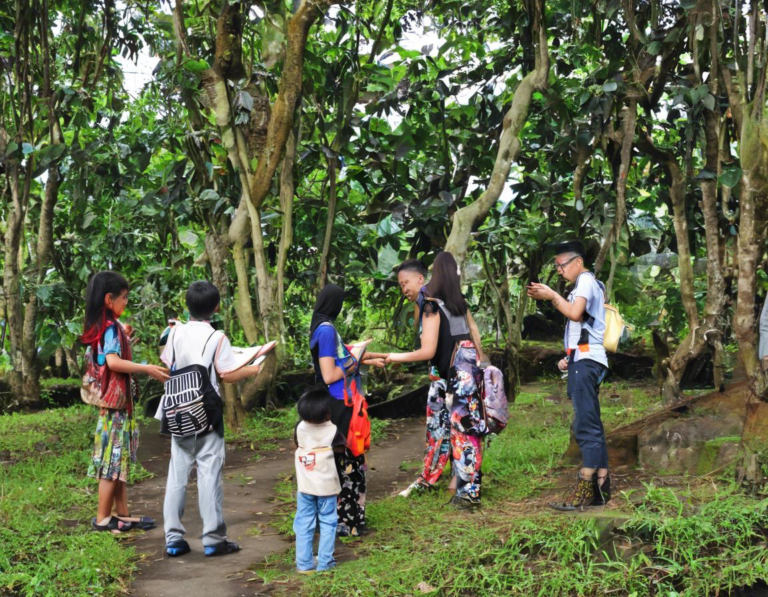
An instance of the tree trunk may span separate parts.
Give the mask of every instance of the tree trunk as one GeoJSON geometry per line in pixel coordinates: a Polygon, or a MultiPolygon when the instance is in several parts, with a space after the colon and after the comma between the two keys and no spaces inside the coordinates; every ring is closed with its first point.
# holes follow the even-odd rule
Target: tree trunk
{"type": "MultiPolygon", "coordinates": [[[[765,216],[768,199],[768,182],[759,165],[754,168],[743,168],[739,206],[740,213],[738,243],[738,294],[733,319],[733,330],[739,345],[739,354],[757,396],[766,397],[768,386],[758,357],[755,312],[755,301],[758,263],[764,248],[766,224],[765,216]]],[[[761,125],[753,124],[756,128],[761,125]]]]}
{"type": "Polygon", "coordinates": [[[254,344],[259,340],[260,332],[256,324],[251,301],[248,273],[248,265],[242,239],[234,244],[232,248],[232,253],[236,271],[237,287],[234,303],[239,322],[243,329],[247,340],[250,344],[254,344]]]}
{"type": "MultiPolygon", "coordinates": [[[[726,303],[726,286],[723,274],[723,254],[718,211],[717,179],[706,179],[701,185],[707,256],[707,290],[702,333],[704,341],[710,345],[713,352],[715,387],[719,388],[722,384],[722,346],[723,330],[722,316],[726,303]]],[[[721,175],[720,154],[720,118],[719,111],[705,110],[706,169],[718,175],[721,175]]],[[[717,66],[715,58],[712,65],[714,82],[711,83],[711,92],[717,96],[717,66]]],[[[716,37],[718,32],[716,28],[710,34],[716,37]]]]}
{"type": "Polygon", "coordinates": [[[508,395],[508,401],[514,402],[521,383],[519,360],[519,354],[521,346],[521,332],[522,324],[519,310],[521,306],[524,312],[527,294],[522,291],[514,316],[512,311],[509,281],[509,276],[505,274],[500,287],[500,299],[507,330],[505,338],[505,352],[507,356],[506,371],[508,395]]]}
{"type": "Polygon", "coordinates": [[[293,212],[295,187],[293,171],[299,142],[300,126],[297,118],[297,125],[288,139],[280,177],[280,202],[283,219],[281,229],[280,243],[276,269],[276,298],[278,322],[281,339],[285,341],[285,320],[284,316],[285,274],[288,253],[292,245],[293,237],[293,212]]]}
{"type": "Polygon", "coordinates": [[[251,222],[251,234],[253,246],[254,264],[256,268],[258,305],[260,317],[263,328],[264,337],[268,341],[279,337],[279,326],[276,320],[275,305],[275,294],[272,288],[274,283],[270,274],[264,245],[264,241],[259,212],[253,206],[249,206],[249,214],[251,222]]]}
{"type": "Polygon", "coordinates": [[[23,232],[23,224],[26,212],[28,191],[20,189],[20,179],[19,166],[16,162],[8,164],[8,175],[10,180],[11,200],[7,213],[7,226],[5,236],[5,259],[3,277],[7,316],[7,324],[10,347],[10,357],[13,367],[8,376],[9,383],[17,401],[23,397],[23,380],[24,376],[23,365],[23,311],[20,280],[19,256],[23,232]]]}
{"type": "MultiPolygon", "coordinates": [[[[38,402],[40,397],[40,374],[43,367],[38,358],[36,328],[38,309],[37,287],[43,284],[53,250],[53,217],[62,175],[57,164],[48,169],[48,175],[42,202],[40,206],[40,218],[37,238],[35,267],[37,271],[35,287],[30,290],[24,314],[23,343],[22,349],[24,380],[24,388],[23,392],[24,402],[30,404],[38,402]]],[[[56,112],[51,111],[51,145],[61,145],[63,140],[56,112]]]]}
{"type": "Polygon", "coordinates": [[[317,19],[332,5],[338,3],[338,0],[303,0],[289,21],[286,34],[287,42],[286,53],[279,85],[279,92],[272,110],[267,137],[264,158],[260,159],[252,181],[251,198],[255,208],[259,209],[269,193],[275,172],[279,164],[290,133],[293,127],[294,113],[300,99],[303,77],[303,61],[309,30],[317,19]]]}
{"type": "Polygon", "coordinates": [[[66,359],[66,363],[70,378],[80,378],[83,374],[81,367],[78,361],[78,351],[76,347],[64,347],[64,351],[66,359]]]}
{"type": "MultiPolygon", "coordinates": [[[[209,263],[211,267],[213,283],[219,288],[223,305],[227,306],[230,290],[230,279],[227,267],[227,261],[229,254],[225,233],[220,234],[212,228],[206,233],[205,244],[209,263]]],[[[225,406],[226,423],[229,429],[236,430],[240,428],[245,417],[245,412],[237,390],[237,385],[222,382],[220,385],[225,406]]],[[[224,320],[224,327],[226,331],[230,328],[231,312],[225,307],[222,312],[224,320]]]]}
{"type": "Polygon", "coordinates": [[[626,217],[626,196],[627,178],[631,163],[637,113],[637,100],[633,96],[629,101],[628,106],[625,111],[619,173],[616,188],[616,210],[613,224],[602,245],[594,265],[595,274],[599,275],[606,257],[611,246],[614,242],[618,245],[626,217]]]}
{"type": "Polygon", "coordinates": [[[508,399],[513,402],[520,383],[519,364],[519,353],[521,342],[520,325],[515,319],[512,312],[508,273],[506,267],[506,251],[503,255],[501,279],[499,285],[495,281],[495,277],[490,267],[485,251],[481,251],[482,259],[487,281],[496,295],[498,308],[497,312],[503,313],[504,324],[506,329],[504,347],[505,363],[503,368],[505,375],[508,394],[508,399]]]}
{"type": "Polygon", "coordinates": [[[761,256],[765,249],[766,230],[768,211],[768,172],[766,168],[766,144],[768,140],[768,125],[764,122],[763,107],[760,102],[748,103],[746,97],[748,90],[734,88],[727,69],[723,69],[724,78],[735,122],[739,126],[739,152],[742,170],[739,201],[739,228],[737,244],[738,282],[737,300],[733,317],[733,331],[739,346],[739,355],[744,365],[755,395],[763,399],[768,399],[768,381],[758,358],[755,315],[756,275],[761,256]]]}
{"type": "Polygon", "coordinates": [[[533,14],[529,15],[538,34],[538,46],[535,61],[535,68],[525,76],[516,89],[511,106],[503,120],[503,128],[498,143],[498,151],[488,187],[476,201],[459,209],[454,215],[451,231],[444,250],[452,253],[461,268],[466,260],[471,233],[485,218],[500,196],[507,182],[512,163],[517,159],[521,146],[519,135],[526,121],[533,93],[537,90],[543,90],[547,87],[550,61],[547,44],[547,31],[544,19],[544,0],[536,0],[532,6],[533,14]]]}
{"type": "Polygon", "coordinates": [[[694,292],[694,273],[689,238],[685,199],[686,195],[686,178],[674,154],[655,148],[649,136],[640,141],[640,146],[666,169],[671,182],[669,190],[673,211],[673,221],[678,250],[678,261],[681,299],[687,316],[689,331],[686,337],[677,348],[671,357],[657,359],[658,372],[662,382],[662,396],[665,404],[672,404],[681,398],[680,382],[688,363],[698,357],[705,345],[705,339],[700,329],[699,315],[694,292]]]}
{"type": "Polygon", "coordinates": [[[328,159],[329,195],[327,218],[318,274],[318,288],[322,289],[326,282],[331,241],[333,232],[334,219],[336,214],[337,194],[336,174],[337,162],[336,157],[334,156],[328,159]]]}

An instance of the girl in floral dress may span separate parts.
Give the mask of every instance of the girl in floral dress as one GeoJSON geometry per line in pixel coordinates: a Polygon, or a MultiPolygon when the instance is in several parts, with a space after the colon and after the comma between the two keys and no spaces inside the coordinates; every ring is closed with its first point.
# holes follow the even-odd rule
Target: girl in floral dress
{"type": "Polygon", "coordinates": [[[131,463],[135,462],[138,445],[138,427],[133,417],[133,396],[131,375],[139,373],[148,375],[161,382],[169,378],[167,369],[157,366],[132,363],[131,347],[127,331],[118,320],[128,304],[129,283],[120,274],[108,271],[96,273],[90,280],[86,293],[86,308],[84,330],[81,341],[88,346],[89,356],[95,354],[99,367],[108,367],[110,375],[118,377],[116,383],[128,397],[126,407],[121,409],[101,408],[94,438],[94,449],[88,475],[99,480],[99,495],[97,516],[92,519],[93,530],[120,533],[136,528],[150,529],[154,527],[154,520],[147,517],[131,517],[129,513],[126,484],[128,480],[131,463]]]}

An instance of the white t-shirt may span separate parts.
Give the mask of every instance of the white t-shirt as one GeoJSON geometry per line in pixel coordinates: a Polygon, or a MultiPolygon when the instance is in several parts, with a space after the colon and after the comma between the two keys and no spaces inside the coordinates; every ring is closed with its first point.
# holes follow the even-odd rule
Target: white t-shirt
{"type": "Polygon", "coordinates": [[[584,318],[579,322],[568,320],[564,339],[566,350],[571,349],[571,360],[575,362],[584,359],[592,359],[608,367],[607,355],[603,343],[605,328],[605,322],[604,293],[603,289],[591,272],[585,272],[578,277],[575,287],[568,296],[568,300],[572,305],[577,297],[583,297],[587,300],[584,318]],[[588,339],[588,345],[579,344],[583,331],[585,331],[588,339]]]}
{"type": "MultiPolygon", "coordinates": [[[[207,321],[189,321],[188,323],[175,325],[170,332],[165,348],[160,358],[171,370],[177,370],[193,364],[198,364],[208,368],[215,358],[215,372],[229,371],[238,364],[236,357],[232,350],[231,343],[223,332],[215,330],[207,321]],[[175,356],[175,367],[171,359],[175,356]]],[[[217,376],[211,374],[211,382],[215,390],[220,394],[217,376]]]]}

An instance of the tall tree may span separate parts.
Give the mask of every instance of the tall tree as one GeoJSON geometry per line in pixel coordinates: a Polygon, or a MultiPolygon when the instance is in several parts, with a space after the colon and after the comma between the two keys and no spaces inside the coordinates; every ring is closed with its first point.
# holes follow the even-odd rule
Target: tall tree
{"type": "Polygon", "coordinates": [[[525,124],[534,91],[545,89],[548,83],[550,59],[548,49],[548,34],[545,18],[544,0],[532,0],[527,6],[533,34],[536,41],[536,50],[534,68],[524,76],[516,90],[510,107],[504,117],[495,162],[488,187],[478,199],[457,210],[453,216],[452,226],[445,249],[453,254],[461,267],[467,259],[468,248],[472,232],[485,218],[500,196],[507,183],[511,167],[517,158],[521,148],[520,134],[525,124]]]}

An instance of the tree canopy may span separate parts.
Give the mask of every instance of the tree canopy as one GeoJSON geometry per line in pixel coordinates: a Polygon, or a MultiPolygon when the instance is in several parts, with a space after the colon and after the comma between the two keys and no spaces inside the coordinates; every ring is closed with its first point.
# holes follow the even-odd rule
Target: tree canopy
{"type": "MultiPolygon", "coordinates": [[[[523,286],[530,278],[557,283],[547,263],[546,243],[571,238],[586,240],[596,270],[635,329],[635,341],[655,347],[666,400],[676,400],[685,366],[705,351],[712,351],[720,376],[725,352],[737,350],[759,396],[767,392],[757,355],[755,310],[765,287],[768,135],[764,119],[768,47],[765,6],[755,1],[473,1],[184,1],[155,5],[130,1],[19,0],[1,3],[0,168],[3,188],[3,360],[19,403],[38,399],[40,377],[54,354],[76,371],[84,287],[91,273],[108,268],[121,271],[133,284],[130,314],[145,349],[140,358],[155,359],[154,341],[168,317],[183,314],[183,291],[191,280],[210,277],[223,291],[222,325],[240,341],[281,338],[281,351],[258,383],[267,388],[281,368],[308,363],[304,340],[315,294],[329,280],[349,288],[345,324],[353,335],[371,331],[393,346],[407,344],[410,312],[399,297],[392,267],[409,256],[430,262],[439,250],[451,250],[462,264],[468,295],[485,335],[501,340],[514,378],[523,316],[529,310],[523,286]],[[127,91],[138,61],[155,64],[148,81],[136,95],[127,91]]],[[[227,399],[236,410],[250,406],[256,387],[227,399]]]]}

